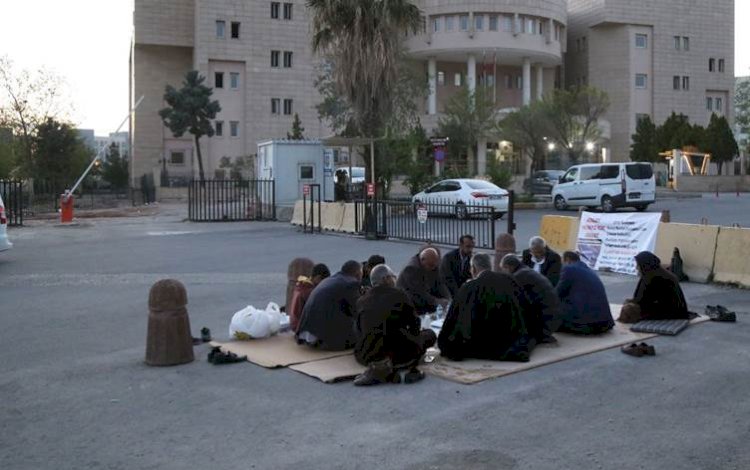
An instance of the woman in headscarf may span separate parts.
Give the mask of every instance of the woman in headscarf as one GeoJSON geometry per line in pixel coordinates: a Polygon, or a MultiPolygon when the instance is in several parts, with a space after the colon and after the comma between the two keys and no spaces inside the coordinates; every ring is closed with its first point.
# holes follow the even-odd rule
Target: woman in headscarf
{"type": "Polygon", "coordinates": [[[689,315],[686,301],[677,277],[662,267],[660,258],[650,252],[644,251],[635,256],[637,268],[640,274],[640,279],[634,294],[634,298],[630,300],[624,305],[619,320],[625,323],[634,323],[641,320],[688,319],[689,315]]]}

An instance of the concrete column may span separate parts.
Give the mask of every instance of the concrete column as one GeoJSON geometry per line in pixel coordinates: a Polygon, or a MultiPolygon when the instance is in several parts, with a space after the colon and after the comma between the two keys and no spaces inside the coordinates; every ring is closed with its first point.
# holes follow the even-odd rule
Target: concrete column
{"type": "Polygon", "coordinates": [[[429,85],[428,106],[428,115],[436,115],[437,97],[437,73],[436,58],[429,58],[428,63],[428,81],[429,85]]]}
{"type": "Polygon", "coordinates": [[[536,99],[541,101],[543,94],[543,82],[544,78],[543,71],[544,71],[543,66],[540,64],[536,66],[536,99]]]}
{"type": "Polygon", "coordinates": [[[467,85],[470,92],[473,93],[476,88],[476,59],[474,54],[469,54],[467,61],[467,85]]]}
{"type": "Polygon", "coordinates": [[[479,176],[483,176],[486,174],[487,160],[486,153],[487,147],[487,143],[486,139],[479,139],[477,143],[477,172],[479,176]]]}
{"type": "Polygon", "coordinates": [[[523,105],[529,105],[531,101],[531,68],[530,59],[527,57],[523,59],[523,105]]]}

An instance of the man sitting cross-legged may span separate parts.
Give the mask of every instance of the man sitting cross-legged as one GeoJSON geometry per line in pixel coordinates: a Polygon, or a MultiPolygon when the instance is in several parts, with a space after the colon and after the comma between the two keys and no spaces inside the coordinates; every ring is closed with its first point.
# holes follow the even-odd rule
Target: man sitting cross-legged
{"type": "Polygon", "coordinates": [[[471,264],[473,279],[462,286],[452,303],[438,338],[438,343],[442,356],[455,360],[474,358],[528,362],[535,340],[529,336],[524,320],[519,300],[524,295],[518,285],[509,274],[493,272],[491,258],[485,254],[477,254],[472,257],[471,264]]]}
{"type": "Polygon", "coordinates": [[[597,334],[606,332],[613,328],[614,323],[604,284],[596,273],[580,260],[580,256],[576,252],[566,251],[563,255],[564,266],[561,275],[560,281],[556,288],[562,307],[561,326],[558,331],[581,334],[597,334]]]}
{"type": "Polygon", "coordinates": [[[404,379],[406,383],[412,383],[422,379],[425,374],[417,369],[417,364],[428,348],[435,344],[437,335],[431,330],[420,330],[420,320],[405,293],[395,287],[396,277],[387,265],[381,264],[373,268],[370,275],[373,288],[360,298],[357,305],[356,327],[358,338],[355,348],[355,358],[360,364],[368,366],[367,371],[355,379],[354,385],[372,385],[389,382],[396,383],[400,382],[399,369],[408,369],[404,379]]]}

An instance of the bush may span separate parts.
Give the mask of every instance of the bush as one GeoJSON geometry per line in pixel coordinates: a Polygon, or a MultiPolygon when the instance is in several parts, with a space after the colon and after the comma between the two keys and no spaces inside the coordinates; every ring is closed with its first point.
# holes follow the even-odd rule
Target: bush
{"type": "Polygon", "coordinates": [[[514,178],[512,171],[508,166],[496,161],[489,161],[487,168],[487,176],[492,183],[504,189],[508,188],[513,184],[514,178]]]}
{"type": "Polygon", "coordinates": [[[414,195],[427,188],[437,181],[437,179],[433,174],[429,165],[422,161],[416,161],[416,162],[409,160],[408,164],[404,166],[405,173],[404,185],[408,187],[411,195],[414,195]]]}

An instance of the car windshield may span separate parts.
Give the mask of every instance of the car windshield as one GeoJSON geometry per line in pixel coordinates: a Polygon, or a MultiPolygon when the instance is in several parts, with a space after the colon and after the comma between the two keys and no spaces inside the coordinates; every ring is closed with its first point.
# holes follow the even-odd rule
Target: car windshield
{"type": "Polygon", "coordinates": [[[495,190],[500,189],[495,185],[486,181],[478,180],[473,180],[464,182],[472,189],[475,190],[495,190]]]}

